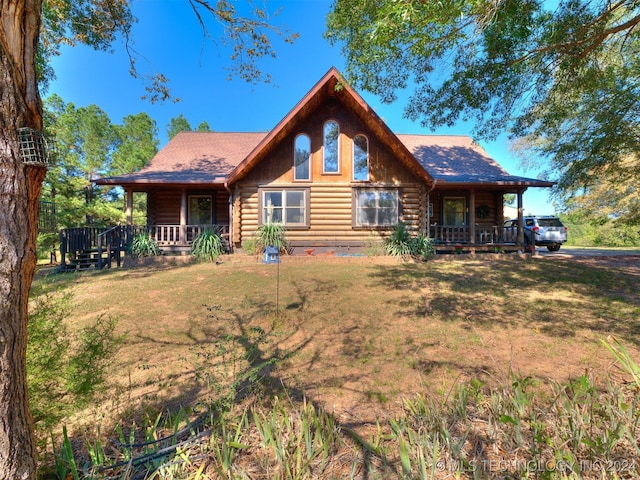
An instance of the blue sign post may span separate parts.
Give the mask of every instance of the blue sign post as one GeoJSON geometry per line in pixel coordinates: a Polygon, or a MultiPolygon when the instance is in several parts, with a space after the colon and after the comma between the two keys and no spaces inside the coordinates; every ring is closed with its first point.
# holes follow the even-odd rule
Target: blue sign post
{"type": "Polygon", "coordinates": [[[279,272],[280,268],[279,266],[280,262],[279,257],[280,251],[278,247],[272,246],[266,246],[264,253],[264,263],[269,264],[277,264],[276,283],[276,316],[279,317],[279,272]]]}

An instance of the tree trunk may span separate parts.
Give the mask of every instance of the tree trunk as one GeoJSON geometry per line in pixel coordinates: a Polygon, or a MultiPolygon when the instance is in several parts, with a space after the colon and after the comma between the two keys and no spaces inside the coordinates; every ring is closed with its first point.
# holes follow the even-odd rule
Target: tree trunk
{"type": "Polygon", "coordinates": [[[38,198],[46,170],[40,166],[24,166],[20,155],[18,130],[21,126],[42,130],[42,106],[38,91],[35,65],[37,44],[41,19],[42,0],[0,0],[0,471],[4,479],[34,479],[36,474],[36,453],[32,421],[29,410],[26,380],[26,353],[28,310],[28,298],[37,260],[36,251],[38,198]]]}

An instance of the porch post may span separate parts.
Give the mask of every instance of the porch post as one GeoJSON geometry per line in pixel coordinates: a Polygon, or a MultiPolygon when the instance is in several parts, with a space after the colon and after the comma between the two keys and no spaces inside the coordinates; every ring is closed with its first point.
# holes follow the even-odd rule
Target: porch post
{"type": "Polygon", "coordinates": [[[471,189],[469,196],[469,216],[468,214],[469,221],[470,243],[475,244],[476,242],[476,229],[475,206],[475,190],[471,189]]]}
{"type": "Polygon", "coordinates": [[[179,245],[187,245],[187,218],[188,214],[187,197],[187,193],[184,188],[181,192],[180,217],[180,232],[179,245]]]}
{"type": "Polygon", "coordinates": [[[520,246],[524,244],[524,230],[523,207],[523,196],[524,190],[518,190],[517,195],[517,203],[518,221],[518,225],[517,242],[520,246]]]}
{"type": "Polygon", "coordinates": [[[126,195],[126,208],[125,206],[126,224],[129,226],[133,225],[133,189],[129,187],[125,189],[126,195]]]}

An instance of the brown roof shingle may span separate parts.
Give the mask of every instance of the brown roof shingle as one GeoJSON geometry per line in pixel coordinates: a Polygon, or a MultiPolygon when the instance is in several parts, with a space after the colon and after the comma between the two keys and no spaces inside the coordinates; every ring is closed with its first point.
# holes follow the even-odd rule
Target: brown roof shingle
{"type": "Polygon", "coordinates": [[[265,133],[213,132],[180,132],[168,144],[155,155],[148,165],[136,173],[97,180],[96,183],[122,185],[137,183],[170,183],[201,184],[224,183],[230,173],[255,147],[265,137],[265,133]]]}
{"type": "Polygon", "coordinates": [[[551,186],[552,183],[529,178],[511,175],[484,151],[482,147],[473,141],[471,137],[460,135],[430,135],[398,134],[396,135],[429,174],[439,183],[476,184],[518,184],[532,186],[551,186]]]}

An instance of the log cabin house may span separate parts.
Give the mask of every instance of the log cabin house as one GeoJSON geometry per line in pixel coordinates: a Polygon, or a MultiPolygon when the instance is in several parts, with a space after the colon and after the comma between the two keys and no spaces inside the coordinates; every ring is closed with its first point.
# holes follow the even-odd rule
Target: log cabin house
{"type": "Polygon", "coordinates": [[[437,249],[467,248],[471,250],[523,245],[522,232],[505,232],[503,228],[503,195],[515,193],[522,218],[522,195],[528,187],[551,187],[550,182],[510,175],[467,136],[409,135],[394,134],[357,92],[347,84],[333,67],[270,132],[261,133],[183,132],[177,135],[141,170],[133,174],[97,179],[96,184],[122,186],[126,192],[127,223],[132,224],[133,192],[144,192],[147,197],[147,227],[163,250],[186,250],[202,226],[219,225],[228,236],[231,249],[239,250],[263,222],[284,222],[293,254],[300,254],[309,249],[339,253],[359,252],[374,239],[388,234],[401,221],[414,233],[428,234],[433,238],[437,249]]]}

